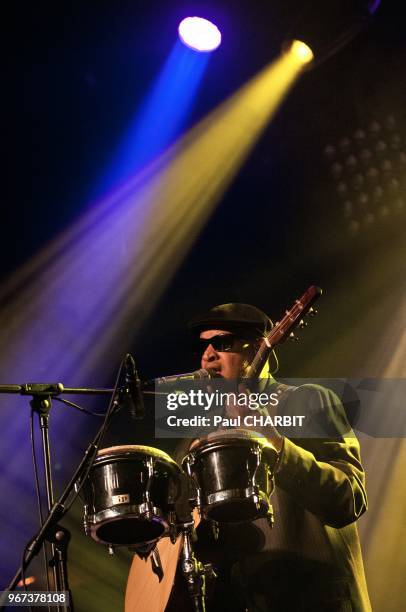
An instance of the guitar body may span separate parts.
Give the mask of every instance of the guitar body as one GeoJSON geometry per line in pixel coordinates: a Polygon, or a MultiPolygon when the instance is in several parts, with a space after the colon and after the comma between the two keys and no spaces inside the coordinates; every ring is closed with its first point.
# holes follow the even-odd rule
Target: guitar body
{"type": "MultiPolygon", "coordinates": [[[[172,593],[174,609],[187,610],[191,607],[183,576],[179,576],[178,563],[182,551],[183,537],[179,536],[173,545],[168,537],[162,538],[157,545],[164,574],[163,579],[159,582],[157,575],[153,573],[150,558],[142,559],[135,555],[131,566],[127,582],[125,600],[125,612],[145,612],[146,608],[150,612],[163,612],[167,606],[172,593]],[[176,576],[178,588],[173,589],[176,576]],[[176,606],[181,601],[182,605],[176,606]]],[[[192,514],[196,529],[201,520],[198,512],[195,508],[192,514]]]]}
{"type": "Polygon", "coordinates": [[[143,560],[135,554],[130,570],[127,583],[125,599],[125,612],[158,612],[164,612],[171,593],[175,578],[176,571],[182,545],[182,538],[181,535],[173,545],[169,538],[164,538],[158,543],[157,547],[161,560],[164,576],[160,583],[157,576],[152,570],[150,558],[143,560]]]}

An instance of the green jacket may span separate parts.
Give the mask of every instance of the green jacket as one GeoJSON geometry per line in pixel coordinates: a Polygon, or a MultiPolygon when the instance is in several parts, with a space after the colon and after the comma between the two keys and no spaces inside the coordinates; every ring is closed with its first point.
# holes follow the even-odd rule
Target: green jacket
{"type": "Polygon", "coordinates": [[[299,438],[286,437],[275,477],[275,489],[271,497],[274,514],[274,527],[270,527],[266,518],[249,523],[220,525],[218,540],[214,539],[204,522],[200,526],[196,553],[204,562],[213,561],[219,574],[208,610],[266,612],[367,612],[371,610],[366,584],[356,521],[367,508],[364,471],[361,464],[359,444],[349,426],[341,403],[332,391],[316,385],[305,385],[289,389],[280,405],[281,414],[306,414],[305,425],[299,438]]]}

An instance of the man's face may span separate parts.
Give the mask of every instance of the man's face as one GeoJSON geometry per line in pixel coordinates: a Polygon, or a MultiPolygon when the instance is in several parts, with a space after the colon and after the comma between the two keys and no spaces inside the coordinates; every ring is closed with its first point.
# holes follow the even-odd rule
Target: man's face
{"type": "MultiPolygon", "coordinates": [[[[229,379],[238,378],[242,373],[242,367],[247,358],[246,351],[233,352],[231,351],[224,352],[224,351],[215,350],[211,344],[209,344],[203,353],[201,359],[201,367],[205,369],[208,368],[216,370],[216,372],[224,378],[229,379]]],[[[219,335],[230,335],[231,332],[223,330],[213,329],[215,330],[207,330],[200,333],[200,338],[207,340],[219,335]]]]}

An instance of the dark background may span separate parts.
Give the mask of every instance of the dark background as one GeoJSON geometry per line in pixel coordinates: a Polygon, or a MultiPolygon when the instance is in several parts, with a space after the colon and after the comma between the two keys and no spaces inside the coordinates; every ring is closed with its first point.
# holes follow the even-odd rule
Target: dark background
{"type": "MultiPolygon", "coordinates": [[[[400,298],[405,276],[404,255],[405,196],[406,108],[405,74],[406,44],[401,2],[383,1],[372,24],[337,54],[301,76],[224,197],[157,306],[150,309],[144,327],[121,352],[131,351],[136,357],[142,379],[187,370],[200,366],[191,356],[185,321],[211,305],[233,301],[252,303],[266,311],[275,321],[311,283],[323,287],[319,316],[303,334],[301,344],[283,344],[279,353],[282,376],[348,377],[384,375],[381,366],[394,347],[380,341],[400,298]],[[334,161],[342,164],[347,193],[341,198],[331,166],[334,161]],[[366,183],[359,191],[352,182],[360,167],[366,183]],[[361,150],[370,148],[373,158],[362,166],[361,150]],[[326,145],[336,146],[336,160],[326,158],[326,145]],[[371,350],[378,346],[381,359],[370,365],[371,350]],[[379,177],[368,182],[368,168],[377,167],[379,177]],[[354,136],[358,129],[365,130],[365,145],[354,136]],[[356,157],[357,171],[346,163],[352,153],[356,157]],[[387,145],[384,154],[375,149],[381,140],[387,145]],[[357,203],[361,193],[367,193],[368,204],[357,203]],[[379,199],[372,196],[377,185],[383,190],[379,199]],[[350,213],[344,214],[347,199],[353,204],[350,213]],[[359,225],[355,233],[349,229],[354,219],[359,225]],[[383,170],[383,161],[390,160],[390,170],[383,170]]],[[[310,4],[293,0],[268,2],[155,2],[74,1],[67,3],[16,3],[4,20],[7,53],[3,76],[4,190],[1,209],[0,280],[5,280],[89,208],[99,195],[100,182],[112,161],[112,155],[174,44],[178,22],[186,15],[198,14],[215,20],[223,34],[223,44],[210,59],[189,120],[191,126],[275,58],[301,12],[310,4]]],[[[99,609],[103,596],[112,610],[120,600],[125,573],[79,533],[80,507],[72,517],[75,531],[72,574],[76,596],[86,610],[99,609]],[[110,576],[100,591],[100,573],[110,576]]],[[[115,423],[114,432],[122,443],[135,439],[125,419],[115,423]]],[[[151,443],[151,418],[139,428],[135,443],[151,443]]],[[[118,364],[115,359],[104,368],[110,372],[104,383],[112,385],[118,364]]]]}

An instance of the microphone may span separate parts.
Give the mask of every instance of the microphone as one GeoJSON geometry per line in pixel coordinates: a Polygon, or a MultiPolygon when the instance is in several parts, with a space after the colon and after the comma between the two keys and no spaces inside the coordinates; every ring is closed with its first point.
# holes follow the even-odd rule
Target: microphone
{"type": "Polygon", "coordinates": [[[166,376],[148,380],[144,382],[144,386],[157,385],[157,386],[165,384],[178,383],[184,381],[218,377],[216,370],[212,369],[205,369],[201,368],[201,369],[191,372],[185,373],[166,376]]]}
{"type": "Polygon", "coordinates": [[[135,420],[143,419],[145,413],[140,379],[138,375],[134,358],[130,354],[126,354],[124,362],[124,368],[125,372],[124,377],[124,386],[120,389],[119,398],[120,403],[128,410],[130,415],[135,420]]]}

